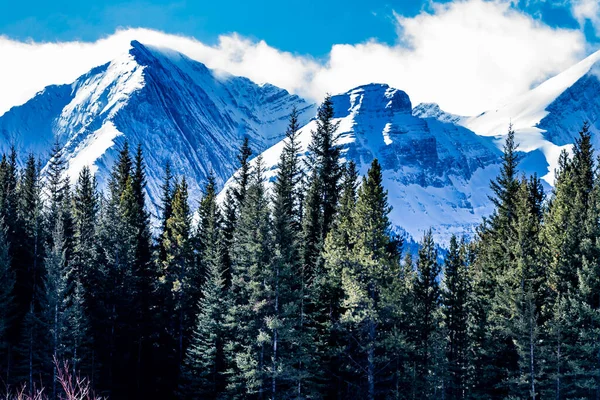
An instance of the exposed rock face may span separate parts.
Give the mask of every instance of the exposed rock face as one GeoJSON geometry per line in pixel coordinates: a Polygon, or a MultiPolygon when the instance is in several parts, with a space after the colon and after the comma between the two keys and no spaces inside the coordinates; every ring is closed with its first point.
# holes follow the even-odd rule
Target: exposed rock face
{"type": "MultiPolygon", "coordinates": [[[[407,232],[411,238],[418,240],[425,230],[433,228],[438,241],[445,245],[452,233],[471,234],[483,216],[492,210],[487,196],[489,181],[498,171],[500,152],[490,138],[481,137],[461,126],[443,122],[433,118],[420,118],[414,115],[409,97],[405,92],[378,83],[355,88],[346,93],[332,97],[335,119],[339,126],[337,132],[344,157],[356,161],[361,173],[365,174],[374,158],[378,158],[383,168],[384,182],[389,192],[389,201],[393,209],[390,217],[396,228],[407,232]]],[[[279,156],[284,144],[280,142],[263,153],[270,178],[275,175],[279,156]]],[[[304,154],[311,139],[311,131],[317,128],[314,121],[301,129],[300,138],[304,154]]]]}

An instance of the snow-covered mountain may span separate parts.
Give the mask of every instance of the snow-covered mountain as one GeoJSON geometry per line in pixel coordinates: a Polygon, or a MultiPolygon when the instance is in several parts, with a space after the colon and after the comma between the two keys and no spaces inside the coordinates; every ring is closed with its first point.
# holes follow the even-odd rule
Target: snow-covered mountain
{"type": "Polygon", "coordinates": [[[530,91],[518,97],[499,109],[487,111],[475,117],[462,118],[458,123],[481,135],[499,137],[506,134],[509,123],[513,124],[520,149],[527,154],[522,164],[527,172],[537,172],[551,186],[554,181],[554,173],[560,153],[563,149],[569,150],[580,130],[584,121],[589,121],[595,147],[600,150],[600,50],[570,68],[544,82],[530,91]]]}
{"type": "Polygon", "coordinates": [[[69,175],[74,179],[84,165],[91,165],[102,187],[118,152],[126,139],[132,147],[141,142],[146,157],[148,181],[148,194],[154,203],[157,199],[165,162],[170,160],[175,174],[189,178],[191,199],[199,199],[203,182],[211,171],[215,173],[218,184],[222,185],[235,170],[235,156],[244,136],[249,136],[254,149],[261,151],[280,140],[284,134],[288,116],[294,106],[298,109],[303,123],[308,121],[314,114],[315,105],[272,85],[258,85],[245,78],[210,70],[202,64],[172,50],[147,46],[133,40],[130,50],[108,63],[94,68],[69,85],[49,86],[25,104],[13,108],[0,117],[0,150],[6,151],[8,146],[15,145],[22,152],[46,154],[56,139],[62,144],[69,163],[69,175]]]}
{"type": "MultiPolygon", "coordinates": [[[[500,152],[489,138],[479,136],[461,126],[428,117],[422,118],[413,115],[412,105],[406,93],[383,84],[371,84],[353,89],[346,93],[332,97],[340,144],[343,148],[344,158],[356,161],[362,174],[366,173],[373,158],[378,158],[383,168],[384,183],[389,192],[389,201],[393,208],[390,217],[396,227],[418,240],[425,230],[433,228],[437,240],[444,245],[452,234],[472,233],[475,226],[481,222],[481,218],[491,212],[491,206],[487,196],[489,192],[489,181],[499,172],[500,152]]],[[[266,150],[262,155],[266,165],[268,178],[274,178],[279,157],[283,147],[283,141],[266,150]]],[[[301,129],[299,139],[304,155],[311,138],[311,131],[316,129],[316,122],[312,121],[301,129]]]]}
{"type": "MultiPolygon", "coordinates": [[[[489,183],[498,173],[500,162],[499,157],[509,125],[513,123],[522,156],[519,168],[527,174],[536,173],[545,180],[547,190],[552,187],[559,153],[564,149],[569,150],[584,121],[590,122],[596,148],[600,149],[600,52],[597,52],[560,74],[546,81],[497,110],[491,110],[474,117],[459,116],[445,112],[436,103],[422,103],[413,108],[407,95],[402,91],[383,85],[366,85],[333,97],[337,120],[340,124],[339,134],[346,158],[355,160],[364,174],[374,156],[380,160],[384,169],[384,178],[393,210],[390,218],[398,228],[407,232],[414,240],[418,240],[425,230],[431,227],[438,242],[445,245],[452,233],[471,235],[474,228],[492,209],[489,199],[489,183]]],[[[283,147],[281,142],[263,153],[271,177],[275,175],[277,159],[283,147]]],[[[301,130],[301,140],[304,152],[316,123],[312,122],[301,130]]]]}
{"type": "MultiPolygon", "coordinates": [[[[176,174],[188,177],[193,201],[200,197],[202,185],[210,171],[214,172],[221,188],[235,170],[237,152],[243,136],[249,136],[254,150],[263,153],[270,177],[274,177],[289,113],[295,107],[300,110],[301,140],[305,153],[314,125],[315,105],[272,85],[258,85],[245,78],[211,70],[204,65],[172,50],[145,45],[133,40],[128,51],[83,75],[70,84],[49,86],[25,103],[0,116],[0,152],[15,144],[21,153],[32,152],[43,156],[57,139],[63,147],[69,163],[69,174],[74,179],[84,165],[91,165],[102,187],[119,150],[126,139],[133,147],[141,142],[146,156],[149,194],[155,212],[165,162],[170,161],[176,174]]],[[[391,216],[393,224],[416,240],[431,226],[440,244],[445,244],[451,233],[469,234],[492,209],[489,199],[489,181],[498,173],[503,137],[512,121],[524,157],[520,165],[526,173],[537,172],[550,186],[560,150],[570,148],[584,120],[590,121],[596,147],[600,147],[600,51],[496,110],[491,110],[474,117],[449,114],[433,103],[422,103],[413,108],[407,93],[383,84],[361,86],[332,98],[345,158],[355,160],[363,174],[376,156],[384,167],[384,178],[393,210],[391,216]]]]}

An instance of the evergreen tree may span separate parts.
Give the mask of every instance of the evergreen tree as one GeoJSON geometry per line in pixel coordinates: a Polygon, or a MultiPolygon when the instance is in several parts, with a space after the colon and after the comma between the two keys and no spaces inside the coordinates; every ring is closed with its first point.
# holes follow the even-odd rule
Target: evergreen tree
{"type": "Polygon", "coordinates": [[[201,270],[205,272],[202,287],[202,292],[195,297],[199,299],[194,329],[191,335],[190,345],[187,349],[182,369],[182,377],[180,389],[185,398],[217,398],[224,388],[223,372],[224,364],[223,348],[224,344],[224,320],[226,309],[223,301],[225,285],[223,274],[221,235],[220,229],[221,218],[216,199],[215,181],[211,174],[204,190],[204,195],[200,205],[198,233],[200,246],[199,257],[202,264],[201,270]]]}
{"type": "Polygon", "coordinates": [[[518,356],[517,351],[504,323],[505,314],[495,306],[503,304],[498,297],[499,280],[503,277],[514,262],[514,254],[510,247],[513,242],[516,213],[516,198],[519,187],[519,181],[517,175],[518,156],[512,127],[510,125],[504,148],[503,161],[499,177],[490,183],[494,195],[490,198],[496,208],[489,219],[485,219],[478,229],[477,255],[472,266],[473,278],[473,295],[471,303],[471,312],[469,327],[471,338],[471,361],[472,367],[470,376],[471,396],[475,398],[486,398],[491,394],[502,397],[508,395],[508,376],[518,370],[518,356]]]}
{"type": "Polygon", "coordinates": [[[584,361],[586,357],[582,352],[583,346],[579,339],[586,335],[581,328],[585,323],[593,331],[596,324],[590,313],[584,311],[586,295],[579,296],[589,290],[582,275],[593,276],[593,266],[598,258],[596,246],[598,236],[597,227],[597,211],[594,178],[595,174],[594,155],[588,123],[581,130],[573,148],[573,156],[572,160],[565,151],[560,156],[555,186],[544,217],[543,238],[548,250],[545,255],[548,265],[548,284],[551,291],[551,296],[546,307],[552,308],[552,318],[548,323],[553,350],[550,358],[552,362],[550,373],[553,379],[553,396],[559,398],[575,398],[589,395],[594,378],[583,372],[591,366],[584,361]]]}
{"type": "MultiPolygon", "coordinates": [[[[65,358],[66,350],[66,338],[68,334],[68,299],[70,288],[70,266],[67,262],[66,255],[66,249],[62,219],[59,212],[52,238],[52,247],[46,259],[46,268],[47,272],[44,283],[45,294],[44,305],[44,316],[49,328],[51,354],[46,354],[45,367],[49,367],[52,363],[52,359],[60,360],[65,358]]],[[[54,364],[52,378],[52,397],[56,399],[57,391],[57,365],[54,364]]]]}
{"type": "Polygon", "coordinates": [[[238,162],[238,171],[234,176],[235,186],[234,184],[233,195],[236,202],[236,207],[241,207],[245,200],[251,178],[251,171],[250,158],[252,155],[252,151],[249,144],[249,138],[245,136],[237,158],[238,162]]]}
{"type": "Polygon", "coordinates": [[[166,258],[162,265],[160,280],[161,295],[165,296],[166,308],[164,312],[171,313],[165,317],[168,322],[168,328],[175,345],[175,360],[179,366],[183,357],[186,344],[185,340],[189,335],[193,323],[195,302],[190,296],[192,271],[194,263],[193,250],[191,234],[191,214],[188,201],[188,185],[184,178],[175,184],[172,201],[172,214],[167,223],[167,229],[163,244],[167,251],[166,258]]]}
{"type": "Polygon", "coordinates": [[[10,361],[7,356],[10,344],[8,336],[8,329],[14,317],[15,309],[13,290],[15,283],[15,276],[10,264],[9,245],[6,239],[6,228],[0,223],[0,352],[5,355],[0,361],[0,371],[2,378],[8,380],[10,361]]]}
{"type": "Polygon", "coordinates": [[[428,231],[422,240],[416,265],[417,274],[414,286],[414,307],[415,337],[413,338],[415,349],[415,380],[413,384],[413,390],[423,398],[436,398],[441,395],[441,378],[439,368],[441,363],[438,345],[442,342],[440,325],[441,321],[441,291],[439,283],[439,278],[441,267],[438,262],[438,255],[431,231],[428,231]]]}
{"type": "Polygon", "coordinates": [[[167,249],[163,245],[167,232],[167,222],[172,214],[173,179],[170,162],[166,160],[163,181],[161,188],[161,210],[160,221],[161,223],[158,241],[158,262],[165,262],[167,249]]]}
{"type": "Polygon", "coordinates": [[[447,399],[464,399],[467,394],[468,340],[468,300],[470,292],[470,287],[466,244],[462,241],[459,245],[457,238],[453,235],[450,240],[449,251],[445,258],[444,275],[444,288],[442,293],[444,321],[446,328],[446,354],[448,366],[448,381],[446,387],[447,399]]]}
{"type": "Polygon", "coordinates": [[[324,100],[318,110],[317,117],[317,129],[312,132],[312,138],[310,143],[308,149],[311,154],[309,158],[313,168],[316,172],[318,177],[317,181],[320,199],[320,211],[322,215],[321,228],[321,235],[323,241],[328,233],[334,220],[339,198],[339,184],[342,173],[342,169],[340,163],[340,148],[337,144],[338,139],[335,133],[339,125],[333,122],[334,114],[333,103],[329,94],[324,100]]]}
{"type": "Polygon", "coordinates": [[[103,287],[107,272],[99,262],[97,226],[99,210],[99,198],[95,179],[92,175],[90,169],[86,166],[80,172],[74,190],[72,198],[72,208],[74,232],[73,237],[72,281],[73,289],[72,297],[73,314],[69,316],[70,329],[73,331],[71,343],[69,344],[72,355],[72,365],[83,371],[94,380],[97,369],[94,362],[96,358],[93,347],[94,336],[98,336],[98,331],[101,325],[100,320],[105,317],[102,300],[102,294],[97,292],[103,287]]]}
{"type": "Polygon", "coordinates": [[[534,176],[530,181],[522,178],[515,202],[514,236],[511,246],[513,263],[501,278],[496,308],[499,314],[505,314],[507,333],[515,344],[519,360],[518,369],[510,372],[509,383],[513,396],[539,398],[540,394],[539,384],[544,373],[542,369],[541,344],[545,343],[542,328],[546,318],[542,308],[547,299],[546,276],[541,257],[541,249],[540,236],[542,220],[542,207],[544,192],[538,179],[534,176]]]}
{"type": "Polygon", "coordinates": [[[152,304],[152,297],[157,276],[152,259],[151,242],[150,215],[146,209],[145,196],[146,183],[145,164],[141,144],[139,144],[134,158],[131,179],[132,201],[124,206],[128,211],[128,230],[132,231],[131,239],[134,251],[133,262],[134,288],[135,294],[133,307],[135,311],[133,332],[134,338],[133,348],[136,376],[137,396],[148,395],[144,391],[151,379],[152,370],[150,364],[152,345],[151,341],[154,334],[152,304]]]}
{"type": "Polygon", "coordinates": [[[342,259],[341,280],[344,296],[342,304],[343,312],[341,319],[342,324],[347,326],[355,340],[355,348],[350,350],[348,354],[358,365],[352,365],[359,377],[364,374],[366,385],[363,390],[366,398],[375,399],[377,392],[377,386],[383,366],[387,365],[389,361],[382,343],[386,334],[380,330],[387,317],[386,313],[390,307],[384,301],[389,298],[385,293],[391,289],[390,283],[398,276],[399,267],[398,260],[399,255],[390,244],[390,223],[387,217],[391,209],[387,202],[387,192],[383,189],[381,168],[376,158],[372,163],[369,171],[358,191],[358,198],[352,214],[352,229],[353,234],[351,249],[346,259],[342,259]]]}
{"type": "Polygon", "coordinates": [[[274,183],[273,214],[273,254],[272,267],[273,309],[268,321],[272,339],[272,357],[270,370],[271,378],[271,398],[285,398],[302,397],[315,391],[315,378],[312,369],[312,338],[305,322],[303,302],[307,286],[298,272],[302,270],[299,257],[301,240],[298,189],[299,191],[300,172],[298,156],[300,149],[297,139],[299,129],[297,113],[294,109],[290,116],[284,147],[279,161],[277,178],[274,183]]]}
{"type": "Polygon", "coordinates": [[[263,398],[268,390],[266,375],[270,339],[265,318],[268,314],[271,295],[271,279],[269,269],[272,252],[269,209],[264,186],[264,173],[262,161],[259,155],[252,171],[251,178],[246,197],[241,205],[237,227],[235,232],[232,257],[232,281],[226,325],[230,337],[225,347],[228,366],[227,374],[228,380],[227,390],[230,398],[251,397],[263,398]]]}

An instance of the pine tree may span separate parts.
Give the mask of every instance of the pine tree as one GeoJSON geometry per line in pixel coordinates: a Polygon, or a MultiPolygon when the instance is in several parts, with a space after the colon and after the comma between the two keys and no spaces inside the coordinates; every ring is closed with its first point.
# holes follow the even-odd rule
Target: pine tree
{"type": "Polygon", "coordinates": [[[335,215],[339,198],[339,183],[342,173],[342,169],[340,163],[340,148],[337,143],[338,139],[335,133],[339,125],[333,121],[335,113],[333,107],[333,102],[328,94],[319,108],[317,115],[317,129],[312,132],[312,138],[308,148],[310,155],[309,159],[318,176],[320,203],[320,212],[322,213],[321,230],[322,241],[324,240],[332,225],[335,215]]]}
{"type": "Polygon", "coordinates": [[[199,312],[197,318],[190,345],[187,350],[183,365],[182,380],[180,391],[185,394],[185,398],[212,399],[217,398],[223,389],[222,371],[223,365],[223,320],[226,310],[223,301],[225,283],[219,262],[210,264],[203,290],[202,297],[198,305],[199,312]]]}
{"type": "Polygon", "coordinates": [[[586,312],[580,293],[585,293],[587,285],[581,275],[593,276],[593,265],[597,263],[598,255],[595,243],[598,237],[595,186],[594,178],[595,174],[594,155],[588,123],[585,123],[574,145],[572,160],[565,151],[560,156],[555,186],[544,218],[543,237],[547,247],[548,278],[551,295],[547,307],[552,309],[552,318],[548,323],[551,335],[549,341],[553,345],[551,372],[554,382],[552,396],[559,398],[569,398],[589,395],[590,385],[584,381],[590,377],[585,377],[586,361],[582,352],[583,346],[579,339],[586,335],[581,328],[583,323],[593,331],[595,323],[590,313],[586,312]]]}
{"type": "Polygon", "coordinates": [[[233,195],[236,202],[236,207],[240,207],[244,203],[248,188],[250,184],[251,176],[251,170],[250,159],[252,155],[252,151],[249,144],[249,139],[246,135],[244,139],[238,155],[237,154],[238,166],[238,171],[234,176],[234,181],[235,183],[233,191],[233,195]]]}
{"type": "MultiPolygon", "coordinates": [[[[0,352],[8,356],[8,350],[10,345],[8,335],[8,329],[14,317],[15,309],[14,296],[13,291],[15,283],[15,276],[10,264],[9,245],[6,239],[6,229],[1,222],[0,227],[0,352]]],[[[9,372],[9,359],[3,356],[0,362],[0,372],[3,379],[7,379],[9,372]]]]}
{"type": "Polygon", "coordinates": [[[196,309],[197,314],[193,330],[182,368],[182,381],[180,389],[185,398],[216,398],[224,389],[223,371],[224,363],[223,349],[224,343],[224,320],[226,309],[223,301],[225,285],[223,273],[221,235],[221,218],[217,203],[214,177],[211,175],[204,189],[204,193],[199,210],[199,224],[198,229],[199,245],[199,258],[202,265],[200,270],[205,272],[202,282],[202,293],[198,294],[195,298],[199,299],[196,309]]]}
{"type": "Polygon", "coordinates": [[[510,245],[513,262],[499,281],[498,301],[495,307],[498,313],[506,318],[505,328],[507,334],[515,344],[519,360],[518,369],[511,371],[508,384],[513,395],[523,397],[539,398],[540,394],[539,384],[543,376],[541,343],[545,343],[542,327],[546,319],[542,308],[547,300],[546,276],[542,261],[540,237],[542,221],[542,208],[544,193],[539,180],[534,176],[530,181],[522,178],[515,202],[515,217],[513,221],[515,236],[510,245]]]}
{"type": "Polygon", "coordinates": [[[173,179],[173,176],[171,170],[170,162],[166,160],[163,181],[161,188],[161,213],[160,218],[161,224],[158,242],[158,258],[159,262],[165,262],[167,249],[162,245],[167,234],[167,222],[172,214],[173,179]]]}
{"type": "Polygon", "coordinates": [[[439,363],[439,357],[437,345],[442,341],[440,335],[441,311],[440,307],[441,297],[441,291],[439,283],[439,278],[441,267],[438,262],[438,255],[431,231],[427,231],[422,241],[416,265],[417,274],[414,286],[414,307],[415,337],[412,338],[415,348],[416,379],[413,385],[413,390],[423,398],[436,398],[439,394],[441,376],[438,369],[439,363]]]}
{"type": "Polygon", "coordinates": [[[311,335],[305,324],[303,301],[307,286],[298,274],[301,269],[300,258],[300,231],[299,198],[298,194],[300,179],[299,153],[300,149],[297,139],[299,129],[297,113],[294,109],[290,116],[284,147],[279,161],[277,178],[274,183],[273,214],[273,241],[274,251],[272,265],[273,310],[267,322],[271,332],[273,350],[270,370],[271,378],[271,398],[284,398],[301,397],[314,392],[315,377],[311,369],[312,363],[311,335]]]}
{"type": "Polygon", "coordinates": [[[464,399],[467,394],[468,340],[468,300],[470,292],[470,287],[466,244],[462,241],[459,245],[457,238],[453,235],[450,240],[449,251],[445,258],[444,275],[444,287],[442,293],[444,318],[446,329],[446,354],[448,365],[448,382],[446,387],[447,399],[464,399]]]}
{"type": "Polygon", "coordinates": [[[162,265],[160,280],[161,291],[166,300],[166,309],[168,321],[169,330],[175,345],[175,358],[178,366],[181,362],[186,344],[185,340],[189,335],[193,323],[195,302],[193,304],[190,295],[191,276],[194,263],[191,233],[191,214],[188,201],[188,187],[185,178],[175,184],[172,201],[172,214],[167,223],[167,233],[164,239],[163,245],[167,250],[166,258],[162,265]]]}
{"type": "MultiPolygon", "coordinates": [[[[45,228],[43,215],[42,188],[39,163],[35,160],[34,156],[30,154],[18,180],[15,197],[16,203],[16,208],[10,207],[17,212],[13,220],[17,223],[12,230],[13,234],[11,250],[16,280],[15,285],[15,304],[17,308],[13,317],[12,331],[19,334],[15,338],[20,338],[22,327],[21,323],[30,307],[30,303],[34,300],[34,296],[40,289],[44,275],[44,245],[46,238],[45,228]]],[[[16,364],[22,364],[23,360],[19,360],[11,351],[14,346],[10,346],[7,356],[16,360],[16,364]]],[[[42,297],[37,295],[35,309],[39,312],[39,303],[42,297]]],[[[10,159],[15,159],[14,152],[10,159]]]]}
{"type": "Polygon", "coordinates": [[[16,308],[14,318],[8,328],[7,334],[11,345],[8,349],[7,358],[11,358],[10,350],[17,343],[20,337],[21,322],[28,310],[31,297],[30,285],[29,284],[28,264],[23,258],[21,252],[21,244],[24,239],[19,221],[18,210],[18,201],[17,184],[18,178],[16,150],[12,147],[8,157],[4,154],[0,162],[0,219],[4,224],[6,240],[9,245],[9,254],[12,272],[15,276],[14,297],[16,308]]]}
{"type": "Polygon", "coordinates": [[[269,209],[264,186],[264,173],[262,160],[259,156],[254,165],[246,197],[241,205],[234,240],[232,259],[232,285],[230,290],[229,309],[226,321],[226,326],[230,336],[225,348],[228,366],[228,394],[230,398],[251,397],[264,398],[267,389],[266,373],[269,345],[271,341],[265,319],[269,312],[270,284],[269,267],[272,253],[269,209]]]}
{"type": "Polygon", "coordinates": [[[85,372],[93,381],[97,370],[95,363],[96,356],[93,347],[94,337],[98,335],[101,324],[100,320],[105,316],[103,307],[102,296],[99,292],[104,286],[106,271],[99,261],[97,226],[99,213],[99,198],[96,182],[89,169],[86,165],[80,172],[74,190],[72,198],[73,220],[74,231],[73,236],[73,257],[72,261],[73,275],[73,290],[72,297],[73,314],[69,316],[70,329],[73,331],[70,349],[72,356],[72,365],[85,372]]]}
{"type": "MultiPolygon", "coordinates": [[[[358,374],[366,378],[365,396],[370,399],[375,399],[377,392],[377,386],[382,369],[389,361],[383,347],[385,333],[380,330],[387,318],[386,313],[389,307],[385,300],[390,298],[385,294],[393,287],[389,284],[398,276],[399,267],[398,252],[391,246],[390,227],[388,216],[391,209],[387,201],[387,193],[383,188],[381,168],[376,158],[358,190],[358,198],[352,214],[352,229],[353,235],[349,258],[343,262],[341,273],[344,296],[342,303],[343,313],[341,317],[342,324],[348,326],[356,342],[355,355],[358,366],[353,366],[358,374]]],[[[351,350],[349,356],[354,356],[351,350]]]]}
{"type": "Polygon", "coordinates": [[[470,362],[473,366],[470,378],[471,396],[475,398],[487,398],[491,393],[495,396],[508,396],[508,374],[518,370],[518,355],[513,342],[505,329],[503,312],[498,315],[496,305],[502,305],[502,301],[497,298],[499,281],[513,263],[513,253],[510,248],[514,235],[514,220],[516,216],[516,198],[519,187],[519,181],[517,175],[518,156],[512,127],[510,125],[504,148],[503,161],[499,177],[490,183],[494,195],[490,198],[496,208],[489,219],[485,219],[478,229],[476,248],[477,255],[471,267],[473,275],[473,294],[470,307],[471,311],[469,326],[471,341],[470,362]]]}
{"type": "Polygon", "coordinates": [[[132,231],[131,239],[134,251],[133,262],[133,271],[135,287],[134,308],[135,312],[133,334],[135,342],[132,351],[134,355],[136,376],[137,396],[146,395],[143,391],[147,386],[144,382],[151,381],[152,370],[149,364],[152,348],[151,339],[154,335],[152,304],[152,297],[157,274],[153,267],[151,245],[150,215],[146,209],[145,197],[146,181],[144,156],[140,143],[135,154],[131,176],[132,201],[124,206],[129,210],[128,230],[132,231]]]}
{"type": "MultiPolygon", "coordinates": [[[[66,341],[68,325],[67,321],[68,317],[68,299],[70,288],[70,266],[67,262],[66,255],[66,249],[62,219],[59,212],[55,225],[52,237],[52,247],[45,262],[47,273],[44,283],[45,294],[44,305],[44,316],[49,328],[51,340],[50,346],[51,352],[45,362],[48,366],[52,364],[52,359],[64,359],[66,352],[66,341]]],[[[56,399],[57,389],[56,371],[57,366],[53,366],[52,385],[52,397],[56,399]]]]}

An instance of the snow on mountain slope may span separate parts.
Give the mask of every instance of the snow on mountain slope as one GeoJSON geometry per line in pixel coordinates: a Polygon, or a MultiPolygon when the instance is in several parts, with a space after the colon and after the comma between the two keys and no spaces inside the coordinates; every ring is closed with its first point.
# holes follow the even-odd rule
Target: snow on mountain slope
{"type": "Polygon", "coordinates": [[[101,186],[105,185],[107,176],[120,148],[126,140],[133,146],[141,144],[146,157],[148,181],[148,193],[152,203],[157,201],[165,162],[170,160],[175,174],[189,178],[191,200],[200,198],[202,186],[210,172],[214,172],[218,184],[222,185],[235,170],[235,156],[244,136],[248,136],[254,149],[262,151],[283,137],[289,114],[294,106],[300,111],[301,122],[305,123],[314,115],[315,107],[302,99],[272,85],[257,85],[245,78],[210,70],[202,64],[172,50],[145,46],[133,40],[129,50],[108,63],[94,68],[69,85],[49,86],[22,106],[14,107],[0,117],[0,150],[5,151],[9,145],[15,144],[22,153],[33,152],[43,157],[56,139],[63,145],[68,162],[69,174],[73,180],[84,165],[90,165],[95,172],[101,186]]]}
{"type": "Polygon", "coordinates": [[[457,122],[480,135],[500,137],[506,133],[508,125],[512,123],[516,133],[516,138],[521,150],[529,154],[524,162],[531,168],[542,172],[543,177],[551,186],[554,181],[554,171],[557,166],[558,157],[563,149],[569,150],[584,121],[590,122],[596,147],[600,149],[600,119],[600,79],[600,50],[565,71],[549,79],[530,91],[522,95],[499,109],[487,111],[477,116],[463,119],[457,122]]]}
{"type": "MultiPolygon", "coordinates": [[[[491,206],[487,196],[489,192],[489,181],[498,173],[500,152],[489,138],[481,137],[461,126],[442,122],[432,118],[420,118],[413,116],[410,99],[405,92],[378,83],[354,88],[346,93],[332,97],[336,121],[340,123],[337,131],[344,158],[356,161],[362,174],[366,173],[373,158],[378,158],[383,168],[384,183],[389,193],[389,201],[393,208],[390,217],[395,227],[406,232],[412,239],[419,240],[425,230],[433,228],[436,239],[440,244],[447,244],[451,234],[472,234],[475,226],[481,222],[481,218],[491,212],[491,206]]],[[[280,142],[262,153],[267,169],[267,177],[272,180],[277,173],[277,163],[284,144],[280,142]]],[[[302,147],[301,154],[306,154],[312,130],[316,129],[316,122],[312,121],[300,130],[299,140],[302,147]]]]}
{"type": "Polygon", "coordinates": [[[437,103],[421,103],[414,107],[412,111],[412,115],[421,118],[433,118],[446,123],[460,124],[466,117],[461,116],[443,111],[437,103]]]}

